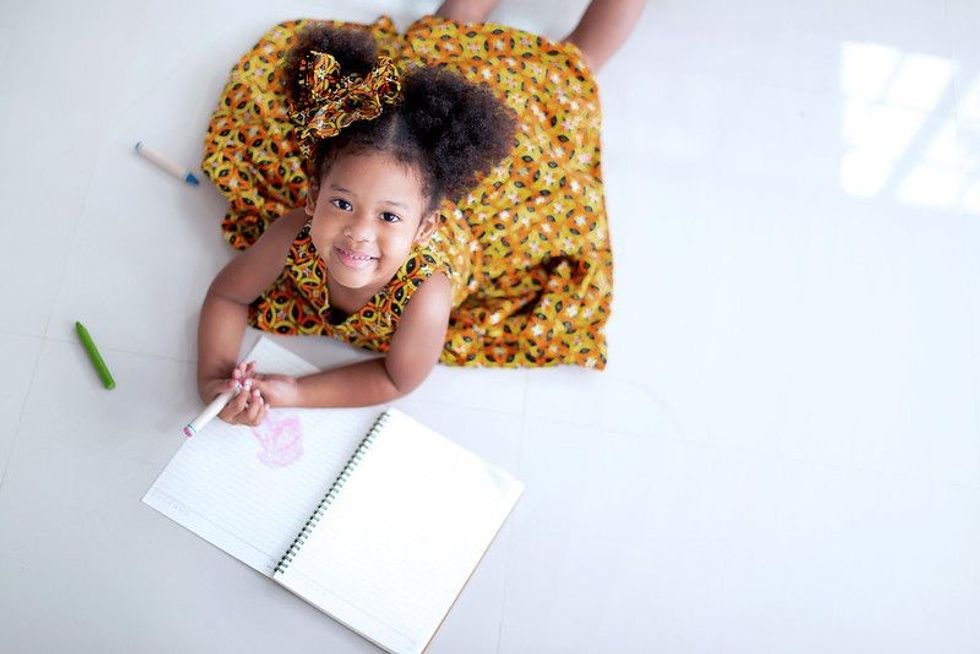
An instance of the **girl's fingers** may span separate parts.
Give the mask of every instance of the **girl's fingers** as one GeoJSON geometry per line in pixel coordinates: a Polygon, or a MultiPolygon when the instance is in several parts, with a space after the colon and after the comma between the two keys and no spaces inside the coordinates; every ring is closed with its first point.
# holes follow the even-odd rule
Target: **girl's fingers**
{"type": "Polygon", "coordinates": [[[230,422],[238,422],[242,413],[246,410],[252,383],[251,380],[246,380],[242,385],[242,389],[226,406],[219,415],[223,418],[230,422]]]}
{"type": "Polygon", "coordinates": [[[258,389],[264,400],[266,393],[265,380],[261,378],[261,375],[254,378],[253,383],[253,388],[258,389]]]}
{"type": "Polygon", "coordinates": [[[222,394],[234,388],[236,381],[232,379],[227,379],[225,380],[216,380],[209,383],[206,387],[207,391],[206,393],[212,400],[222,394]]]}
{"type": "Polygon", "coordinates": [[[234,379],[230,379],[225,381],[219,391],[215,396],[229,391],[233,391],[236,387],[240,385],[239,381],[234,379]]]}
{"type": "Polygon", "coordinates": [[[253,377],[255,369],[255,361],[246,362],[245,360],[236,365],[232,372],[231,376],[232,380],[243,382],[253,377]]]}
{"type": "Polygon", "coordinates": [[[249,405],[245,418],[246,423],[254,426],[259,424],[258,418],[264,403],[258,390],[254,389],[250,392],[249,405]]]}

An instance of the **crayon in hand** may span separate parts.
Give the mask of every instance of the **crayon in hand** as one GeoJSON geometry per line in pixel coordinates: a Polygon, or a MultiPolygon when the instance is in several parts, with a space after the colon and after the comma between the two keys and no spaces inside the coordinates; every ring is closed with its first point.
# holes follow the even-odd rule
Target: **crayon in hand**
{"type": "Polygon", "coordinates": [[[115,386],[115,382],[105,363],[90,336],[87,330],[80,322],[76,321],[76,330],[89,357],[106,389],[113,389],[115,386]]]}
{"type": "Polygon", "coordinates": [[[190,423],[184,427],[183,432],[187,437],[191,437],[197,433],[223,410],[226,405],[240,393],[241,389],[240,385],[236,384],[235,388],[224,392],[219,395],[190,423]]]}

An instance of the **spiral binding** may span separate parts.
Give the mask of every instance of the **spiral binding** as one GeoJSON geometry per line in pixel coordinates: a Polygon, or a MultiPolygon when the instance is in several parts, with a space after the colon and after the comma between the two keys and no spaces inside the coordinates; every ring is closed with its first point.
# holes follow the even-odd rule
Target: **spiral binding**
{"type": "Polygon", "coordinates": [[[351,456],[338,476],[311,516],[274,569],[274,575],[285,571],[288,567],[322,516],[349,478],[350,474],[362,459],[367,449],[376,439],[380,432],[391,416],[390,412],[386,411],[375,421],[368,433],[351,456]]]}

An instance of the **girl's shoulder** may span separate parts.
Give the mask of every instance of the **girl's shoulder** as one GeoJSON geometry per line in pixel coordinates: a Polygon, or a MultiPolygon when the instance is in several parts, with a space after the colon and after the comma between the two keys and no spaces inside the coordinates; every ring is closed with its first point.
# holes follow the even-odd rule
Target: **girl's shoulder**
{"type": "Polygon", "coordinates": [[[410,300],[415,296],[415,292],[428,280],[438,273],[443,277],[450,279],[452,271],[451,265],[438,251],[427,245],[423,245],[413,248],[407,259],[402,265],[386,289],[386,295],[389,300],[390,310],[397,315],[402,315],[410,300]]]}
{"type": "Polygon", "coordinates": [[[413,277],[410,288],[404,286],[398,289],[407,291],[400,301],[394,297],[389,308],[397,318],[393,321],[395,329],[391,337],[389,355],[398,357],[410,365],[424,351],[429,352],[433,363],[437,360],[443,344],[452,308],[452,287],[449,275],[444,271],[426,262],[421,265],[428,270],[426,274],[413,277]]]}

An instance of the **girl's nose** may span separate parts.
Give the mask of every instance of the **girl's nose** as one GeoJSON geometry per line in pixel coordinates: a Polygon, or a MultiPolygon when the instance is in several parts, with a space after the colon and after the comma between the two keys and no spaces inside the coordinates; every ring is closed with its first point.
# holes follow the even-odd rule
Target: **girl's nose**
{"type": "Polygon", "coordinates": [[[344,233],[352,242],[370,242],[373,238],[373,231],[370,216],[359,216],[350,221],[344,233]]]}

